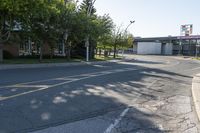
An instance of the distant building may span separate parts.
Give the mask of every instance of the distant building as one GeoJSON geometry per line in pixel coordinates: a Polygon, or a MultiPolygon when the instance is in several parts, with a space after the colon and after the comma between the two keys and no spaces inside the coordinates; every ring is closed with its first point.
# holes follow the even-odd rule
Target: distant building
{"type": "Polygon", "coordinates": [[[193,56],[192,55],[200,54],[200,47],[199,49],[200,43],[200,35],[193,35],[191,36],[175,36],[161,37],[145,38],[141,38],[139,37],[134,39],[134,43],[133,48],[134,53],[138,54],[142,54],[144,55],[148,54],[157,55],[174,55],[178,54],[187,55],[193,56]]]}
{"type": "MultiPolygon", "coordinates": [[[[19,33],[23,32],[22,29],[21,25],[18,23],[16,23],[12,31],[11,37],[10,37],[11,39],[2,46],[4,53],[9,53],[12,57],[27,56],[39,55],[40,53],[40,45],[36,42],[32,41],[31,38],[26,37],[28,38],[23,37],[23,39],[21,39],[20,40],[19,33]]],[[[65,56],[65,49],[64,44],[61,39],[59,42],[55,44],[53,51],[53,55],[60,56],[65,56]]],[[[44,43],[43,46],[43,55],[44,55],[48,56],[52,54],[51,52],[52,52],[50,47],[48,43],[44,43]]]]}

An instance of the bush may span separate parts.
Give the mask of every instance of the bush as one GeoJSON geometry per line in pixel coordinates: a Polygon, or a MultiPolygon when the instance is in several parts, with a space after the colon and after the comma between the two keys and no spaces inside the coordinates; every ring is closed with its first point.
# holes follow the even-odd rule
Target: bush
{"type": "Polygon", "coordinates": [[[11,59],[15,57],[9,52],[9,51],[3,50],[3,58],[6,59],[11,59]]]}

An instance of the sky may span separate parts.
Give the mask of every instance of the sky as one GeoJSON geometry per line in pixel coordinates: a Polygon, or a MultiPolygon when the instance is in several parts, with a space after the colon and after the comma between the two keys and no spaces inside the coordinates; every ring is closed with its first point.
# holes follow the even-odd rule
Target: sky
{"type": "Polygon", "coordinates": [[[96,0],[95,5],[94,5],[97,10],[97,14],[102,15],[109,14],[112,19],[117,26],[121,26],[125,29],[130,22],[130,20],[135,20],[135,23],[131,25],[127,30],[136,37],[153,37],[170,36],[168,35],[176,36],[180,35],[180,26],[186,24],[193,24],[193,34],[195,35],[200,34],[200,0],[96,0]]]}

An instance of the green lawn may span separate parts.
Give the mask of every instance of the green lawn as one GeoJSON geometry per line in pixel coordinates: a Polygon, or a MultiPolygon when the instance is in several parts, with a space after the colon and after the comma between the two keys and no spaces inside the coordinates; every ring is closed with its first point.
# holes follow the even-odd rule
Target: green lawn
{"type": "Polygon", "coordinates": [[[197,57],[193,58],[193,59],[198,60],[200,60],[200,57],[195,58],[197,57]]]}
{"type": "Polygon", "coordinates": [[[75,62],[79,62],[83,60],[79,59],[75,59],[69,60],[62,58],[47,59],[43,59],[42,62],[38,62],[40,61],[37,59],[24,58],[20,59],[22,58],[18,58],[16,59],[5,59],[3,62],[3,64],[33,64],[48,63],[60,63],[75,62]]]}
{"type": "MultiPolygon", "coordinates": [[[[78,62],[85,61],[85,59],[74,59],[68,60],[65,58],[59,58],[47,59],[43,59],[42,62],[38,62],[40,61],[38,59],[26,58],[18,58],[14,59],[4,59],[3,63],[0,64],[33,64],[48,63],[63,63],[78,62]]],[[[103,56],[95,56],[95,59],[89,60],[92,61],[102,61],[111,60],[114,58],[112,57],[106,57],[106,58],[103,56]]],[[[122,59],[122,57],[118,57],[115,59],[122,59]]]]}
{"type": "MultiPolygon", "coordinates": [[[[113,60],[113,58],[114,60],[113,56],[109,56],[107,57],[96,55],[95,58],[96,60],[100,60],[104,61],[109,60],[113,60]]],[[[120,56],[118,56],[114,59],[121,59],[124,57],[120,56]]]]}

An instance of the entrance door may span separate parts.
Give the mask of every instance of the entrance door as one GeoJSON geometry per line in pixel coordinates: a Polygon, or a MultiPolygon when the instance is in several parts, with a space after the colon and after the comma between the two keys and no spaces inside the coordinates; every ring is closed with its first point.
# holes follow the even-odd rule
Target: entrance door
{"type": "Polygon", "coordinates": [[[161,54],[164,55],[166,54],[165,50],[166,52],[166,43],[162,43],[161,50],[161,54]]]}

